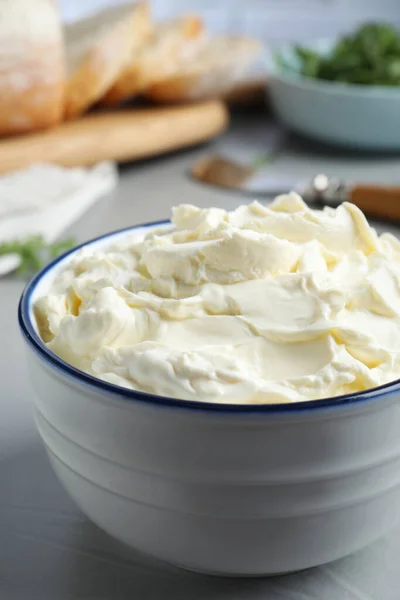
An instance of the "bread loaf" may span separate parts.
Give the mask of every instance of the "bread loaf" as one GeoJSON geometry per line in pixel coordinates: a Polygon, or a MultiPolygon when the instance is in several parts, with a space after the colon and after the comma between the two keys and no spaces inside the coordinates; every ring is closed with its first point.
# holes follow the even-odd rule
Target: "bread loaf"
{"type": "Polygon", "coordinates": [[[31,0],[0,0],[0,135],[28,132],[49,127],[58,123],[62,119],[65,87],[65,62],[60,19],[55,0],[35,0],[34,5],[31,0]]]}
{"type": "Polygon", "coordinates": [[[196,55],[189,57],[183,55],[173,71],[149,85],[145,91],[145,96],[153,101],[162,102],[176,102],[193,101],[228,95],[251,78],[252,68],[262,49],[262,45],[256,39],[240,36],[221,36],[209,40],[197,49],[196,55]]]}
{"type": "Polygon", "coordinates": [[[104,10],[92,16],[67,26],[65,32],[67,52],[68,73],[69,77],[65,110],[67,119],[78,116],[99,100],[113,84],[138,51],[151,32],[151,26],[149,8],[147,3],[134,4],[130,3],[104,10]]]}
{"type": "Polygon", "coordinates": [[[195,52],[198,45],[202,43],[203,25],[200,19],[196,16],[188,15],[157,26],[147,42],[138,53],[133,55],[129,64],[102,100],[102,104],[110,106],[118,104],[137,95],[153,83],[168,76],[176,68],[176,64],[182,56],[190,56],[195,52]]]}

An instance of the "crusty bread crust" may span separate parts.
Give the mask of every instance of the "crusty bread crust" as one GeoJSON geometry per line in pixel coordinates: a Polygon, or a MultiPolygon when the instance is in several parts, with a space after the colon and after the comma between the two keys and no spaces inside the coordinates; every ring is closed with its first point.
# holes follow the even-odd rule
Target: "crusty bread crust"
{"type": "Polygon", "coordinates": [[[0,135],[8,135],[28,132],[56,125],[62,119],[66,77],[64,52],[60,19],[55,3],[51,0],[36,0],[34,11],[29,0],[3,0],[0,13],[0,135]]]}
{"type": "MultiPolygon", "coordinates": [[[[86,50],[80,62],[74,66],[68,82],[65,115],[67,119],[77,117],[94,104],[104,95],[130,61],[132,56],[145,41],[151,33],[151,24],[148,3],[144,2],[137,5],[132,5],[130,13],[112,24],[94,40],[92,46],[86,50]]],[[[74,44],[74,38],[69,43],[74,44]]],[[[68,29],[67,31],[67,45],[68,43],[68,29]]]]}
{"type": "Polygon", "coordinates": [[[118,79],[105,95],[100,104],[106,106],[112,106],[134,97],[142,92],[145,88],[166,75],[175,68],[176,61],[182,52],[190,51],[190,46],[202,37],[203,29],[203,22],[196,16],[189,15],[162,25],[157,28],[138,54],[133,56],[129,64],[123,71],[118,79]]]}
{"type": "Polygon", "coordinates": [[[155,82],[146,89],[144,95],[149,99],[156,102],[180,102],[195,101],[228,95],[249,79],[252,67],[261,50],[261,44],[254,39],[237,36],[229,36],[210,40],[206,46],[201,48],[197,56],[190,61],[184,61],[169,75],[155,82]]]}
{"type": "MultiPolygon", "coordinates": [[[[31,81],[23,91],[10,87],[4,92],[0,90],[0,136],[26,133],[49,128],[58,124],[62,121],[65,85],[63,80],[45,83],[39,78],[32,77],[31,81]]],[[[21,65],[20,71],[23,75],[26,70],[32,67],[28,65],[21,65]]],[[[14,71],[16,78],[19,74],[14,71]]],[[[3,76],[0,72],[0,81],[3,76]]]]}

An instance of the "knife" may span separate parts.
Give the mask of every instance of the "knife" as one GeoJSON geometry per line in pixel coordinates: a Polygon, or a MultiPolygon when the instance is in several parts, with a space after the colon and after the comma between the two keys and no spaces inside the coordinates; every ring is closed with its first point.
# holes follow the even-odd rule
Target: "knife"
{"type": "Polygon", "coordinates": [[[194,178],[208,184],[223,188],[231,189],[253,197],[260,196],[274,196],[292,191],[297,191],[307,203],[335,207],[345,201],[351,202],[358,206],[363,212],[372,217],[383,220],[400,221],[400,186],[390,186],[376,185],[367,183],[349,184],[336,178],[322,174],[318,174],[309,181],[301,182],[285,177],[276,177],[267,169],[262,169],[244,165],[225,157],[215,155],[205,157],[196,162],[192,168],[191,173],[194,178]]]}

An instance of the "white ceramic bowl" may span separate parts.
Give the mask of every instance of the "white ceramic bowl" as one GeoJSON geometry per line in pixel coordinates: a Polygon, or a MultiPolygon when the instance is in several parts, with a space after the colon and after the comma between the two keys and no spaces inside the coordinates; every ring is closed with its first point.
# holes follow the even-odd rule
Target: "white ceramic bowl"
{"type": "MultiPolygon", "coordinates": [[[[19,320],[26,343],[29,368],[35,393],[33,397],[37,424],[55,471],[69,494],[91,519],[110,534],[145,553],[186,568],[223,575],[260,575],[293,571],[328,562],[353,552],[382,535],[398,521],[400,502],[400,383],[396,382],[368,392],[338,398],[291,404],[255,406],[220,405],[163,398],[132,391],[100,381],[68,365],[48,350],[39,337],[32,309],[33,302],[47,290],[55,274],[74,254],[74,250],[38,273],[25,290],[19,306],[19,320]]],[[[125,232],[119,232],[88,243],[102,247],[125,232]]],[[[140,233],[152,224],[135,229],[140,233]]]]}

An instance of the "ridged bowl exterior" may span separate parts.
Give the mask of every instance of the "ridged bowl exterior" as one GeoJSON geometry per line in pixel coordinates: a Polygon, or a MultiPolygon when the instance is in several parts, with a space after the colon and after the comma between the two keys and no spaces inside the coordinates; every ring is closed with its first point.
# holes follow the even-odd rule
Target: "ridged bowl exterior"
{"type": "Polygon", "coordinates": [[[223,414],[131,402],[106,396],[66,377],[29,351],[30,371],[35,392],[35,414],[38,426],[55,470],[68,492],[85,513],[109,533],[140,550],[164,560],[192,569],[223,574],[255,575],[294,571],[330,561],[357,550],[383,534],[398,521],[400,502],[400,413],[399,394],[387,392],[384,397],[365,404],[291,414],[261,415],[223,414]]]}

